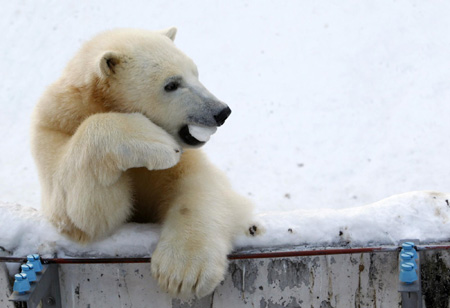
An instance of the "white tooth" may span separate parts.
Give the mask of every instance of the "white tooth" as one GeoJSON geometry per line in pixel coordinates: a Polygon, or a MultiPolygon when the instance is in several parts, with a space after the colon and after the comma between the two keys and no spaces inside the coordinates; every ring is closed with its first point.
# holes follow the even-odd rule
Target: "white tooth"
{"type": "Polygon", "coordinates": [[[217,128],[218,127],[205,127],[194,125],[188,125],[189,132],[193,137],[199,141],[203,142],[207,142],[210,138],[210,136],[216,132],[217,128]]]}

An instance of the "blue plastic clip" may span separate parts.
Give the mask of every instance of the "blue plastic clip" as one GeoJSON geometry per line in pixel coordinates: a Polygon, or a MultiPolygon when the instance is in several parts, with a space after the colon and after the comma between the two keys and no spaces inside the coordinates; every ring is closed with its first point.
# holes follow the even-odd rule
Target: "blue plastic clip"
{"type": "Polygon", "coordinates": [[[14,276],[15,278],[14,286],[13,287],[13,291],[17,291],[20,294],[24,294],[31,289],[31,287],[26,274],[24,273],[19,273],[14,276]]]}
{"type": "Polygon", "coordinates": [[[415,244],[412,242],[404,242],[402,245],[402,253],[405,252],[409,252],[413,253],[414,257],[414,260],[418,259],[418,255],[416,250],[414,248],[415,244]]]}
{"type": "Polygon", "coordinates": [[[21,265],[22,273],[25,273],[27,276],[29,282],[33,282],[36,281],[36,273],[35,273],[33,264],[32,264],[29,262],[26,263],[28,264],[21,265]]]}
{"type": "Polygon", "coordinates": [[[418,280],[418,277],[416,272],[414,268],[414,265],[415,264],[406,262],[406,263],[401,264],[400,274],[399,278],[401,282],[403,282],[407,284],[412,284],[413,282],[418,280]]]}
{"type": "Polygon", "coordinates": [[[33,265],[34,269],[35,272],[37,273],[41,272],[43,268],[40,260],[40,256],[37,254],[31,254],[33,255],[28,255],[27,258],[28,262],[29,262],[33,265]]]}
{"type": "Polygon", "coordinates": [[[414,253],[412,252],[403,252],[399,254],[401,255],[400,256],[401,264],[406,263],[412,263],[414,265],[414,269],[417,269],[418,267],[416,262],[414,258],[414,253]]]}

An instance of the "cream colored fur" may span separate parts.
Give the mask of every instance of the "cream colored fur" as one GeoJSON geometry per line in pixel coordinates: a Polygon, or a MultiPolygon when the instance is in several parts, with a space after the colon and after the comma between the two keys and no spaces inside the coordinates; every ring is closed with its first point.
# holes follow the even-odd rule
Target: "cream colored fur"
{"type": "Polygon", "coordinates": [[[161,288],[178,297],[203,296],[211,292],[223,278],[227,267],[227,254],[231,251],[233,237],[249,227],[252,204],[233,191],[225,176],[211,164],[200,150],[187,148],[177,137],[176,130],[194,106],[186,103],[185,92],[171,96],[162,91],[166,78],[175,75],[183,76],[185,81],[199,86],[195,64],[173,45],[176,28],[166,30],[155,32],[139,30],[115,30],[101,34],[85,44],[68,65],[61,78],[49,87],[35,108],[32,129],[32,150],[39,172],[42,194],[42,210],[61,232],[79,242],[88,242],[107,236],[122,224],[128,221],[163,223],[161,237],[152,258],[151,269],[161,288]]]}

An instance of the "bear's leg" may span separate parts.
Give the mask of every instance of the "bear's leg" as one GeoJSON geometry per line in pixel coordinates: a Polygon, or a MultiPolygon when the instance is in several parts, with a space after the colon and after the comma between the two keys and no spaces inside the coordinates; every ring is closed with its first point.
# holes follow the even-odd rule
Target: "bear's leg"
{"type": "Polygon", "coordinates": [[[146,167],[150,169],[162,169],[171,167],[178,162],[181,151],[178,144],[167,133],[140,114],[105,113],[91,116],[82,123],[66,146],[65,152],[60,161],[54,183],[53,195],[51,199],[53,209],[65,203],[66,223],[61,224],[53,219],[63,232],[75,239],[81,241],[89,241],[107,234],[125,222],[132,212],[132,199],[131,182],[128,175],[122,172],[130,168],[139,167],[146,167]]]}
{"type": "Polygon", "coordinates": [[[162,289],[177,297],[188,298],[194,295],[201,297],[211,293],[224,277],[228,265],[227,256],[231,251],[233,238],[245,228],[248,228],[252,206],[249,201],[233,192],[224,177],[219,173],[207,168],[196,175],[190,175],[183,179],[177,188],[179,195],[173,201],[165,217],[160,240],[152,256],[151,267],[153,275],[162,289]]]}

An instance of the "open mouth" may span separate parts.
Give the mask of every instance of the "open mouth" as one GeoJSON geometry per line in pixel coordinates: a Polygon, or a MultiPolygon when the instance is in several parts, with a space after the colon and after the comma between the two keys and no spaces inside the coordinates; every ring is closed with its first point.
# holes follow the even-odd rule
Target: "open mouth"
{"type": "Polygon", "coordinates": [[[190,125],[185,125],[180,129],[178,134],[185,143],[192,146],[202,145],[209,140],[211,135],[215,133],[218,127],[207,127],[189,124],[190,125]]]}

